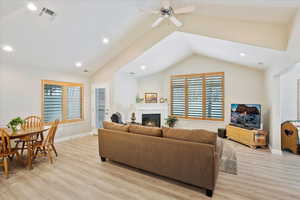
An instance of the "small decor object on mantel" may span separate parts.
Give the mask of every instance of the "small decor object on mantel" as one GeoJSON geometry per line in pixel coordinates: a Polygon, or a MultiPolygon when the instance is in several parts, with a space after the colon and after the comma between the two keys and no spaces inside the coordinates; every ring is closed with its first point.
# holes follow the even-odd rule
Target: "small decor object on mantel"
{"type": "Polygon", "coordinates": [[[157,103],[158,99],[158,94],[156,93],[145,93],[145,103],[157,103]]]}
{"type": "Polygon", "coordinates": [[[160,101],[158,102],[163,103],[167,102],[167,98],[163,98],[163,97],[158,100],[160,101]]]}
{"type": "Polygon", "coordinates": [[[136,99],[136,103],[141,103],[145,100],[142,98],[140,98],[137,94],[136,99]]]}
{"type": "Polygon", "coordinates": [[[131,116],[131,123],[133,123],[134,124],[136,119],[135,112],[133,112],[131,116]]]}
{"type": "Polygon", "coordinates": [[[178,120],[177,118],[172,116],[167,116],[169,117],[165,119],[166,121],[166,125],[170,126],[169,127],[173,128],[178,120]]]}
{"type": "Polygon", "coordinates": [[[16,131],[21,129],[21,125],[24,124],[24,120],[23,120],[19,117],[12,119],[7,125],[7,127],[12,129],[14,133],[15,131],[16,133],[16,131]]]}

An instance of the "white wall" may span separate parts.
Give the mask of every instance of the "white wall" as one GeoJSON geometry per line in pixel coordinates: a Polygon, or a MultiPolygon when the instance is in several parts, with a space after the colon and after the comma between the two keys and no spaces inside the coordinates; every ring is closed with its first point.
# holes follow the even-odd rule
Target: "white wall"
{"type": "MultiPolygon", "coordinates": [[[[171,75],[199,73],[216,72],[225,72],[225,121],[223,122],[179,119],[177,127],[188,128],[203,128],[215,131],[219,128],[224,127],[230,122],[230,103],[262,104],[263,113],[268,113],[268,107],[266,104],[264,85],[264,71],[260,71],[255,69],[207,57],[198,55],[194,55],[178,63],[164,71],[138,80],[138,87],[139,95],[143,96],[144,92],[158,92],[160,97],[169,97],[169,81],[171,75]]],[[[266,118],[265,114],[264,118],[266,118]]]]}
{"type": "Polygon", "coordinates": [[[74,75],[49,71],[36,67],[27,67],[22,66],[18,67],[14,66],[6,66],[2,65],[0,68],[0,89],[0,126],[5,126],[9,120],[18,116],[23,117],[23,118],[30,115],[41,115],[41,80],[50,80],[70,82],[80,83],[84,83],[84,121],[60,125],[59,130],[56,137],[59,138],[90,132],[91,127],[90,122],[90,88],[89,79],[83,76],[74,75]]]}
{"type": "Polygon", "coordinates": [[[298,99],[297,82],[300,78],[300,63],[298,63],[298,64],[294,66],[292,70],[284,74],[280,77],[280,88],[281,116],[281,122],[288,120],[297,120],[298,99]]]}
{"type": "Polygon", "coordinates": [[[113,93],[112,108],[111,112],[119,112],[121,113],[123,117],[123,121],[129,121],[131,113],[135,110],[135,106],[137,91],[137,83],[136,79],[132,78],[127,75],[116,73],[116,74],[113,80],[113,93]]]}

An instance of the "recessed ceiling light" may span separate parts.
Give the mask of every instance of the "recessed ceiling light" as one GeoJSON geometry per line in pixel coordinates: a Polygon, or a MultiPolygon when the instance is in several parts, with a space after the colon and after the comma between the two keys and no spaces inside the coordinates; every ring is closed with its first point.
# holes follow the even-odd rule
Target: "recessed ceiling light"
{"type": "Polygon", "coordinates": [[[75,66],[78,68],[82,67],[82,63],[81,62],[77,62],[76,61],[75,66]]]}
{"type": "Polygon", "coordinates": [[[104,44],[108,44],[109,43],[109,39],[105,37],[102,39],[102,41],[104,44]]]}
{"type": "Polygon", "coordinates": [[[11,46],[7,45],[4,45],[2,48],[3,51],[10,52],[14,51],[14,50],[11,46]]]}
{"type": "Polygon", "coordinates": [[[240,53],[240,56],[244,57],[246,54],[244,53],[240,53]]]}
{"type": "Polygon", "coordinates": [[[142,65],[140,68],[143,70],[146,70],[147,66],[146,65],[142,65]]]}
{"type": "Polygon", "coordinates": [[[27,4],[27,8],[31,11],[37,11],[38,8],[37,7],[34,3],[30,2],[27,4]]]}

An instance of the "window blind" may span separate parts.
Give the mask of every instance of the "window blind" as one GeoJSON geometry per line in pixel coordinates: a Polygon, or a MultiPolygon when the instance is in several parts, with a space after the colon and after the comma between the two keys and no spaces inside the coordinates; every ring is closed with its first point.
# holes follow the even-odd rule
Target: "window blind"
{"type": "Polygon", "coordinates": [[[175,78],[171,80],[172,82],[172,90],[171,88],[172,94],[172,102],[171,106],[172,114],[178,116],[185,116],[185,79],[183,78],[175,78]]]}
{"type": "Polygon", "coordinates": [[[194,74],[174,76],[171,77],[171,115],[180,117],[193,119],[214,120],[224,120],[224,73],[219,72],[217,73],[212,73],[194,74]]]}
{"type": "Polygon", "coordinates": [[[44,87],[44,110],[43,112],[44,116],[44,120],[46,123],[49,122],[53,121],[57,119],[62,119],[63,111],[62,107],[63,105],[62,101],[63,102],[62,98],[63,94],[63,87],[58,85],[51,85],[45,84],[44,87]]]}
{"type": "Polygon", "coordinates": [[[205,115],[207,119],[222,119],[223,117],[223,111],[224,107],[223,102],[223,75],[214,75],[212,76],[206,76],[205,78],[206,98],[206,115],[205,115]]]}
{"type": "Polygon", "coordinates": [[[187,115],[188,117],[203,118],[203,109],[202,105],[203,99],[203,77],[190,77],[192,78],[187,78],[188,91],[187,92],[188,98],[187,107],[188,111],[187,115]]]}
{"type": "Polygon", "coordinates": [[[79,87],[68,87],[67,90],[67,97],[68,111],[68,115],[67,115],[69,120],[78,119],[82,118],[81,117],[81,88],[79,87]]]}

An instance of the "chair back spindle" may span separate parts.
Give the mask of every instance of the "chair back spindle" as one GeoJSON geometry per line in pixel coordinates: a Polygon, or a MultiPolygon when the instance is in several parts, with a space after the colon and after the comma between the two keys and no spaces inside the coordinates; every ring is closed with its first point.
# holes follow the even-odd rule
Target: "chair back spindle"
{"type": "Polygon", "coordinates": [[[41,117],[37,116],[30,116],[28,117],[27,117],[23,120],[25,121],[23,125],[22,126],[23,129],[29,129],[42,127],[45,124],[42,121],[41,117]]]}

